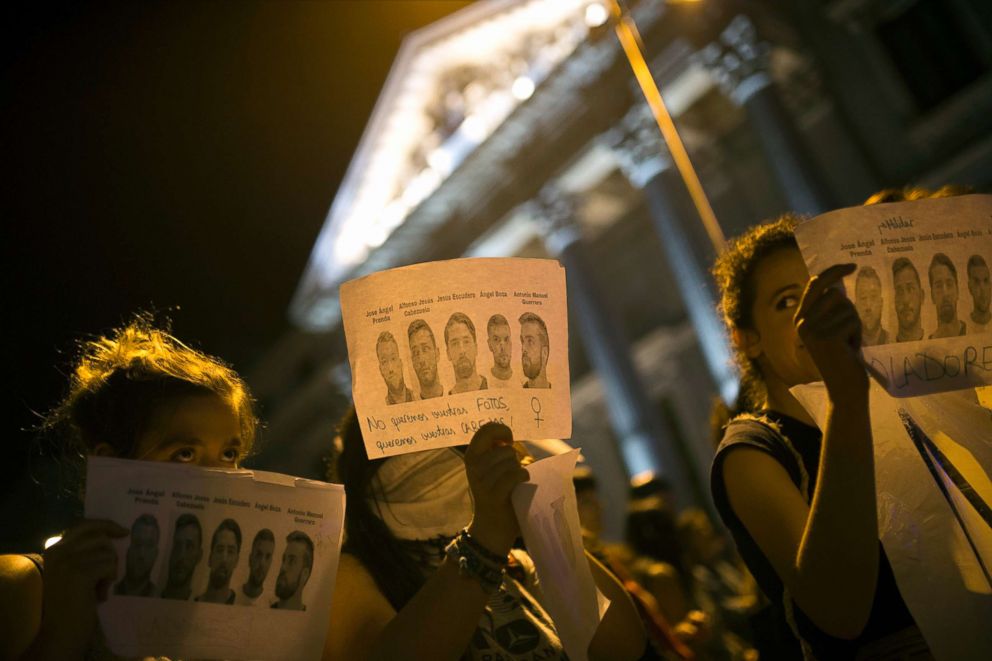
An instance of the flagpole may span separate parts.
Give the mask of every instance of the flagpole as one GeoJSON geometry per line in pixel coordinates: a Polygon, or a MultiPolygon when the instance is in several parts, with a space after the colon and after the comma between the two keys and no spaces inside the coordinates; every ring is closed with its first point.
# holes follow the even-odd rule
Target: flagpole
{"type": "Polygon", "coordinates": [[[615,25],[615,31],[637,81],[649,106],[678,171],[688,190],[716,254],[723,253],[726,239],[693,165],[643,54],[643,44],[634,21],[624,9],[618,0],[609,0],[615,25]]]}

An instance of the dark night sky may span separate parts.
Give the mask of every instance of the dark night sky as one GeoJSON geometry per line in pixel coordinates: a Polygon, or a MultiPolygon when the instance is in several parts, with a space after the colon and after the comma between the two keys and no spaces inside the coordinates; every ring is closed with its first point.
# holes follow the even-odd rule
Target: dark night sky
{"type": "Polygon", "coordinates": [[[2,163],[5,410],[3,425],[5,447],[19,455],[31,436],[20,430],[36,421],[30,411],[50,407],[61,394],[74,338],[109,329],[138,309],[173,310],[176,335],[233,362],[243,372],[288,326],[286,310],[313,243],[404,35],[468,4],[464,2],[394,2],[242,3],[102,3],[42,7],[27,2],[3,8],[3,81],[0,112],[2,163]]]}

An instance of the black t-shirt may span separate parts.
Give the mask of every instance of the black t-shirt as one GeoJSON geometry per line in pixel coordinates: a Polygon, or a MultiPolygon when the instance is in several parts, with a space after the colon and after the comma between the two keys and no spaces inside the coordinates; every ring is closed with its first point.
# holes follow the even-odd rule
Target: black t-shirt
{"type": "Polygon", "coordinates": [[[733,448],[745,446],[767,452],[786,469],[796,487],[802,491],[807,502],[811,501],[817,481],[822,435],[820,430],[783,414],[767,411],[758,419],[747,417],[737,419],[728,424],[723,440],[717,450],[711,472],[711,489],[718,512],[733,536],[741,555],[762,590],[771,602],[776,618],[783,621],[781,629],[786,629],[784,622],[791,611],[796,631],[818,659],[852,659],[858,649],[868,643],[916,624],[898,589],[889,561],[880,542],[878,575],[875,596],[869,619],[863,632],[857,639],[849,641],[833,637],[819,629],[798,606],[784,602],[784,586],[776,571],[730,506],[723,477],[723,462],[733,448]]]}

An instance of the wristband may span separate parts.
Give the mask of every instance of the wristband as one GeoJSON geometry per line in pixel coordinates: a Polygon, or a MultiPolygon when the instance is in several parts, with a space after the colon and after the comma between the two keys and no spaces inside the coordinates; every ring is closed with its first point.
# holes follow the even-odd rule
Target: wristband
{"type": "Polygon", "coordinates": [[[506,556],[501,556],[479,542],[469,533],[468,528],[464,528],[459,535],[466,542],[485,559],[496,565],[503,566],[507,564],[507,560],[506,556]]]}
{"type": "Polygon", "coordinates": [[[461,576],[473,578],[479,582],[484,592],[491,595],[497,591],[502,583],[507,561],[481,546],[477,541],[471,539],[466,530],[462,530],[445,549],[446,556],[456,563],[461,576]]]}

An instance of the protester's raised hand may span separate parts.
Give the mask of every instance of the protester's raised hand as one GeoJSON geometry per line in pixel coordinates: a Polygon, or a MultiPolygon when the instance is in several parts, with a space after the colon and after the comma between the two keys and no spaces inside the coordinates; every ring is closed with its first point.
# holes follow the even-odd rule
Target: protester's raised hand
{"type": "Polygon", "coordinates": [[[859,394],[867,391],[868,383],[867,373],[859,355],[862,327],[856,308],[835,286],[856,269],[855,264],[840,264],[831,266],[809,280],[794,318],[800,338],[820,372],[830,395],[847,394],[859,394]]]}
{"type": "Polygon", "coordinates": [[[499,555],[506,554],[519,534],[519,527],[510,498],[513,488],[528,479],[528,472],[521,466],[520,457],[514,448],[512,432],[507,426],[495,423],[489,423],[480,428],[472,438],[464,457],[467,476],[475,505],[474,517],[469,532],[480,543],[499,555]]]}
{"type": "Polygon", "coordinates": [[[44,552],[44,602],[40,634],[47,646],[55,645],[62,650],[84,650],[92,638],[96,624],[96,605],[105,599],[117,572],[117,556],[112,540],[128,535],[127,529],[111,521],[103,520],[84,520],[68,530],[60,541],[44,552]]]}

